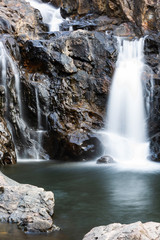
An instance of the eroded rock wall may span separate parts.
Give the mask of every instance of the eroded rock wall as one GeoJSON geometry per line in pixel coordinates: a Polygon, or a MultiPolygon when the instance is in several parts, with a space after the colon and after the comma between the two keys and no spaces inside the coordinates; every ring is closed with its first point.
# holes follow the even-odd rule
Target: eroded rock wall
{"type": "Polygon", "coordinates": [[[102,128],[104,124],[103,117],[105,113],[107,96],[111,75],[112,77],[114,61],[116,57],[116,50],[113,43],[105,34],[79,30],[66,34],[62,34],[58,37],[55,37],[45,41],[27,41],[21,48],[21,53],[23,57],[23,82],[24,94],[27,90],[28,94],[25,98],[25,106],[27,113],[28,124],[33,126],[33,122],[36,124],[36,112],[34,100],[34,88],[38,86],[39,97],[44,129],[48,128],[48,135],[44,136],[47,150],[53,158],[59,158],[63,160],[72,159],[76,160],[92,158],[102,151],[101,145],[95,133],[94,132],[102,128]],[[45,116],[47,116],[48,127],[46,126],[45,116]],[[30,119],[35,119],[35,121],[30,122],[30,119]],[[29,97],[30,102],[26,101],[29,97]],[[50,140],[52,144],[49,145],[50,140]]]}

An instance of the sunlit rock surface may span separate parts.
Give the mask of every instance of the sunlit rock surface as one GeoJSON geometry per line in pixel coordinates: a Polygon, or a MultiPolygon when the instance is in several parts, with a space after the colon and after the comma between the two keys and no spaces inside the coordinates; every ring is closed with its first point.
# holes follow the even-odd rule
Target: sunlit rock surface
{"type": "Polygon", "coordinates": [[[8,222],[17,223],[18,227],[22,228],[26,232],[49,232],[57,228],[53,224],[52,216],[54,211],[54,197],[53,193],[48,191],[46,192],[43,188],[39,188],[31,185],[24,184],[20,184],[10,179],[5,176],[0,172],[0,220],[4,222],[8,222]]]}
{"type": "Polygon", "coordinates": [[[0,33],[3,34],[7,33],[17,35],[21,35],[26,38],[37,38],[37,34],[44,31],[42,30],[46,28],[45,27],[42,23],[42,18],[39,12],[31,7],[29,3],[28,3],[24,0],[18,0],[20,1],[15,0],[9,1],[11,0],[1,0],[0,3],[0,33]]]}
{"type": "Polygon", "coordinates": [[[130,224],[125,224],[115,223],[105,226],[96,227],[94,228],[88,233],[84,236],[83,240],[121,240],[119,239],[124,240],[155,240],[160,239],[160,223],[152,222],[143,223],[139,221],[139,222],[134,223],[130,224]]]}
{"type": "Polygon", "coordinates": [[[150,0],[151,1],[144,0],[140,1],[134,0],[126,0],[128,1],[120,0],[108,0],[110,1],[102,0],[99,1],[95,0],[88,1],[84,0],[76,0],[78,1],[70,0],[64,1],[62,0],[61,6],[62,10],[62,14],[67,15],[69,15],[73,17],[77,16],[77,15],[81,17],[87,14],[100,15],[106,15],[111,18],[115,19],[119,17],[120,21],[126,22],[128,21],[133,23],[138,26],[140,30],[144,33],[147,30],[152,31],[156,31],[158,32],[160,28],[160,11],[159,2],[158,0],[154,1],[150,0]]]}

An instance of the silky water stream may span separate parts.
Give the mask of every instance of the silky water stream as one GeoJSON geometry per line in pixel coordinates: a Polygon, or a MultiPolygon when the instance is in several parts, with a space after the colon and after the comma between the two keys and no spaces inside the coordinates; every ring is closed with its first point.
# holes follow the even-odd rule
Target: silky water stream
{"type": "Polygon", "coordinates": [[[57,31],[59,31],[59,27],[60,25],[64,20],[61,16],[60,12],[60,8],[57,9],[53,7],[53,6],[47,3],[44,3],[40,1],[36,0],[27,0],[25,1],[29,2],[32,7],[39,10],[41,13],[43,20],[44,23],[48,25],[49,29],[50,32],[57,31]]]}
{"type": "Polygon", "coordinates": [[[149,112],[149,108],[146,90],[145,81],[143,76],[147,68],[145,64],[143,50],[144,52],[144,39],[127,40],[122,38],[118,38],[118,44],[119,52],[114,75],[112,83],[107,107],[106,122],[106,127],[102,134],[103,141],[105,146],[105,154],[109,155],[117,162],[121,164],[126,164],[141,167],[145,166],[151,162],[146,159],[149,155],[149,143],[147,129],[147,113],[149,112]]]}

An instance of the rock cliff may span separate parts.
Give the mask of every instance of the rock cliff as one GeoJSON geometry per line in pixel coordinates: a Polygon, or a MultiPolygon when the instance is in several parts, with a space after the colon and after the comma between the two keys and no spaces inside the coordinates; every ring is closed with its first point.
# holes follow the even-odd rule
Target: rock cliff
{"type": "MultiPolygon", "coordinates": [[[[11,58],[7,68],[7,88],[5,90],[9,100],[1,108],[10,124],[10,126],[19,157],[37,157],[66,160],[75,160],[90,159],[102,153],[103,148],[96,132],[103,128],[108,94],[117,56],[117,44],[113,35],[134,37],[149,34],[146,40],[145,49],[146,61],[153,73],[153,84],[147,80],[145,84],[148,91],[148,96],[147,101],[151,104],[150,113],[148,116],[149,128],[149,132],[151,140],[152,158],[159,159],[159,92],[159,49],[160,39],[158,34],[159,28],[159,17],[160,11],[158,1],[131,1],[116,0],[86,1],[80,0],[74,1],[70,0],[64,1],[53,0],[45,1],[57,7],[61,7],[61,12],[64,17],[70,16],[70,20],[66,20],[61,25],[61,32],[55,32],[49,33],[47,25],[43,23],[41,13],[37,10],[32,8],[29,3],[24,0],[18,1],[16,0],[12,1],[2,0],[0,3],[0,11],[1,15],[0,22],[1,41],[5,47],[7,53],[11,58]],[[19,77],[19,86],[18,91],[16,81],[18,75],[19,77]],[[72,25],[74,31],[68,31],[72,25]]],[[[146,70],[147,75],[151,74],[146,70]]]]}

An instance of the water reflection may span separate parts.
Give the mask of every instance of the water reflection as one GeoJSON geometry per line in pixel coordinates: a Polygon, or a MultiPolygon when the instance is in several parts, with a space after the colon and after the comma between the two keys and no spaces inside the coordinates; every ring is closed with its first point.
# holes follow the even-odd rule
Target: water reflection
{"type": "MultiPolygon", "coordinates": [[[[114,166],[101,166],[90,163],[58,164],[48,161],[44,162],[38,162],[20,163],[15,166],[9,166],[2,168],[3,173],[23,183],[28,183],[40,186],[55,193],[56,203],[54,221],[56,225],[60,226],[63,229],[59,232],[41,236],[33,235],[26,235],[22,238],[23,233],[17,231],[13,226],[13,235],[16,236],[15,240],[23,239],[46,240],[79,240],[83,238],[83,235],[93,227],[100,225],[104,225],[115,222],[128,223],[140,220],[144,222],[147,221],[160,221],[158,214],[160,210],[160,172],[144,171],[132,171],[114,166]],[[25,171],[21,171],[23,167],[25,171]]],[[[0,239],[4,239],[8,240],[12,237],[6,235],[6,238],[1,238],[1,232],[0,235],[0,239]]]]}

